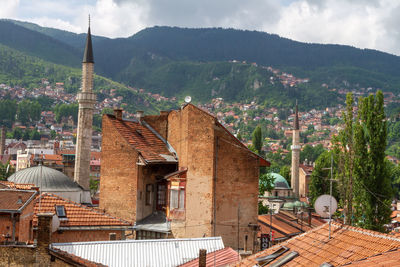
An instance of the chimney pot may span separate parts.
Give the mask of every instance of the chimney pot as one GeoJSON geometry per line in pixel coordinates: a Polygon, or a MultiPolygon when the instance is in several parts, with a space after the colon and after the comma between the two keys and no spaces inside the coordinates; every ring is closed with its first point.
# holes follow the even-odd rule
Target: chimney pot
{"type": "Polygon", "coordinates": [[[143,117],[144,111],[139,110],[137,111],[136,112],[136,118],[140,123],[141,121],[141,120],[143,117]]]}
{"type": "Polygon", "coordinates": [[[122,120],[122,117],[123,109],[119,108],[114,108],[114,116],[117,118],[115,119],[122,120]]]}

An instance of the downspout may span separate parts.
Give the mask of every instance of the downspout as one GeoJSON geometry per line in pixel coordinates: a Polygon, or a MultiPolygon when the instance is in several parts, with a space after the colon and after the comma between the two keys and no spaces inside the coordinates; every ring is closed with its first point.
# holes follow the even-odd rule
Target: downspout
{"type": "Polygon", "coordinates": [[[216,139],[215,158],[214,174],[213,189],[213,235],[215,238],[216,234],[216,191],[217,175],[218,159],[218,155],[219,139],[217,135],[216,139]]]}

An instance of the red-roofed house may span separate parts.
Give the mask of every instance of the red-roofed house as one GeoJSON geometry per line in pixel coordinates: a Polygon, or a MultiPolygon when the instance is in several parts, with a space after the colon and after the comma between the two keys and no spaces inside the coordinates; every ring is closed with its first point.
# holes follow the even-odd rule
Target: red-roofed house
{"type": "Polygon", "coordinates": [[[37,227],[37,218],[36,214],[43,213],[52,213],[57,216],[60,224],[59,225],[56,232],[52,233],[52,242],[58,243],[88,241],[102,241],[110,239],[110,234],[115,234],[115,240],[125,239],[125,231],[130,230],[133,228],[132,224],[128,222],[105,213],[97,209],[85,206],[50,193],[44,193],[35,199],[35,215],[33,219],[33,226],[37,227]]]}
{"type": "Polygon", "coordinates": [[[34,203],[34,199],[37,193],[36,190],[27,191],[8,188],[9,189],[0,189],[0,243],[7,242],[16,243],[27,242],[33,239],[33,230],[32,226],[34,203]]]}

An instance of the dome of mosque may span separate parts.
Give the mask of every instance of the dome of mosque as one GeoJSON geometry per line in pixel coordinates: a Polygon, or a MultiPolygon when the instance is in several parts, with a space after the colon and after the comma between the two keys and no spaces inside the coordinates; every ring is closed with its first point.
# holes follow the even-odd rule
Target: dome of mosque
{"type": "Polygon", "coordinates": [[[279,174],[275,173],[270,173],[270,174],[274,179],[274,188],[277,189],[290,189],[289,185],[285,178],[279,174]]]}
{"type": "Polygon", "coordinates": [[[38,187],[39,187],[41,191],[50,191],[54,192],[59,191],[65,192],[70,191],[82,191],[81,187],[67,176],[61,172],[51,168],[41,165],[32,167],[20,170],[15,173],[8,178],[8,181],[13,182],[17,184],[33,184],[38,187]]]}

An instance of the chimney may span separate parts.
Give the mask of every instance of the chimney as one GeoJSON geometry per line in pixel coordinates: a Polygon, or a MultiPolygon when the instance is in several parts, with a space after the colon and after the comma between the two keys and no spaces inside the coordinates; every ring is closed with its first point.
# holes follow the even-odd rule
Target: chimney
{"type": "Polygon", "coordinates": [[[37,213],[38,221],[38,227],[36,235],[37,244],[36,255],[36,262],[37,266],[50,266],[50,258],[48,253],[49,246],[51,242],[52,224],[53,213],[40,213],[38,215],[37,213]]]}
{"type": "Polygon", "coordinates": [[[121,120],[122,120],[122,117],[123,109],[119,108],[114,108],[114,115],[116,119],[121,120]]]}
{"type": "Polygon", "coordinates": [[[23,196],[18,196],[17,204],[19,205],[23,204],[22,197],[23,196]]]}
{"type": "Polygon", "coordinates": [[[1,133],[0,148],[0,155],[3,155],[5,149],[5,145],[6,135],[5,126],[2,126],[1,129],[1,133]]]}
{"type": "Polygon", "coordinates": [[[205,249],[200,249],[199,252],[199,265],[197,266],[202,267],[206,267],[206,258],[207,250],[205,249]]]}
{"type": "Polygon", "coordinates": [[[137,112],[136,110],[136,118],[141,124],[141,121],[143,117],[144,111],[142,111],[138,110],[137,112]]]}

